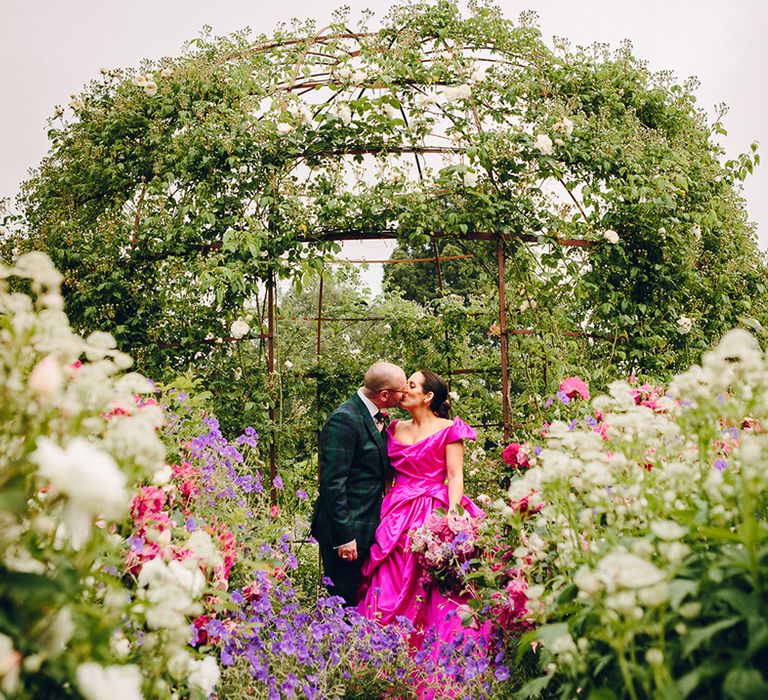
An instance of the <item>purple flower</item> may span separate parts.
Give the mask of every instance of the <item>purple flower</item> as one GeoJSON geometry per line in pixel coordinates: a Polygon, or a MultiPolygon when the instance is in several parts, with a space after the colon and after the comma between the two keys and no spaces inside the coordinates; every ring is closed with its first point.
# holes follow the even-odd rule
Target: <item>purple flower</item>
{"type": "Polygon", "coordinates": [[[562,403],[567,405],[571,400],[569,396],[564,392],[560,391],[559,390],[556,394],[557,397],[562,403]]]}
{"type": "Polygon", "coordinates": [[[142,553],[144,547],[144,543],[142,538],[137,536],[132,536],[127,539],[130,544],[130,551],[138,554],[142,553]]]}
{"type": "Polygon", "coordinates": [[[197,527],[196,523],[193,517],[188,517],[186,521],[186,527],[187,531],[191,533],[195,531],[197,527]]]}
{"type": "Polygon", "coordinates": [[[307,492],[306,491],[302,489],[298,489],[295,494],[297,498],[301,501],[305,501],[308,500],[309,496],[307,492]]]}
{"type": "Polygon", "coordinates": [[[272,484],[275,488],[279,490],[283,488],[283,481],[279,475],[278,475],[273,478],[272,484]]]}
{"type": "Polygon", "coordinates": [[[550,395],[544,404],[545,408],[549,408],[552,405],[553,401],[553,397],[554,396],[550,395]]]}
{"type": "Polygon", "coordinates": [[[721,472],[725,471],[727,467],[727,463],[726,459],[722,458],[718,458],[714,463],[714,468],[721,472]]]}

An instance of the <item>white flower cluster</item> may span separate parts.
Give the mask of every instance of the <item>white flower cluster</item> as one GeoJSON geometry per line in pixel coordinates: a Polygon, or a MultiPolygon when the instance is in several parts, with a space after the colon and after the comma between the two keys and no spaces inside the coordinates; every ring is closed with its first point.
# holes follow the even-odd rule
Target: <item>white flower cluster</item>
{"type": "MultiPolygon", "coordinates": [[[[669,615],[669,605],[684,621],[697,615],[701,605],[684,597],[698,587],[684,578],[698,549],[712,557],[714,553],[688,523],[695,522],[739,531],[745,494],[757,499],[768,490],[768,434],[758,427],[768,419],[768,360],[751,333],[738,329],[728,332],[715,348],[703,356],[702,363],[673,379],[667,394],[644,406],[636,388],[620,380],[610,385],[608,394],[594,399],[591,405],[608,427],[607,432],[555,421],[548,428],[548,444],[533,465],[510,485],[506,500],[495,503],[502,515],[521,528],[521,544],[514,552],[520,564],[539,567],[552,583],[571,579],[579,591],[579,602],[592,607],[601,623],[603,639],[645,626],[644,634],[664,634],[659,615],[669,615]],[[524,518],[519,511],[519,503],[525,502],[524,518]]],[[[561,664],[574,656],[573,639],[564,637],[550,649],[561,664]]],[[[664,663],[658,649],[650,655],[649,663],[664,663]]]]}
{"type": "MultiPolygon", "coordinates": [[[[124,372],[132,364],[109,333],[95,332],[83,339],[70,328],[59,289],[63,278],[45,254],[34,252],[19,256],[11,267],[0,265],[0,384],[4,389],[0,408],[0,456],[3,466],[3,499],[0,504],[0,566],[6,570],[50,577],[50,585],[60,585],[62,563],[74,568],[84,592],[70,592],[70,598],[56,606],[53,598],[30,603],[24,613],[31,624],[16,637],[0,634],[0,696],[13,696],[24,683],[24,673],[45,673],[45,660],[68,656],[57,668],[72,668],[72,678],[64,679],[86,699],[142,699],[143,676],[139,665],[118,665],[131,650],[131,641],[118,631],[108,639],[74,643],[84,618],[116,627],[129,620],[154,627],[151,657],[139,655],[140,664],[157,665],[187,646],[190,614],[198,614],[205,581],[201,568],[217,567],[222,559],[209,534],[198,530],[191,534],[185,548],[193,553],[186,563],[151,560],[140,570],[140,605],[135,605],[135,593],[106,570],[105,559],[124,555],[122,539],[109,531],[126,516],[136,484],[150,477],[168,480],[164,446],[157,432],[165,417],[151,395],[154,385],[139,374],[124,372]],[[33,296],[10,292],[8,278],[24,279],[33,296]],[[108,659],[111,655],[116,665],[93,663],[93,658],[108,659]]],[[[218,679],[218,666],[213,658],[192,659],[180,681],[210,694],[218,679]]]]}
{"type": "Polygon", "coordinates": [[[158,87],[157,83],[153,80],[149,74],[139,74],[134,77],[132,81],[134,85],[143,89],[148,96],[152,96],[157,95],[158,87]]]}

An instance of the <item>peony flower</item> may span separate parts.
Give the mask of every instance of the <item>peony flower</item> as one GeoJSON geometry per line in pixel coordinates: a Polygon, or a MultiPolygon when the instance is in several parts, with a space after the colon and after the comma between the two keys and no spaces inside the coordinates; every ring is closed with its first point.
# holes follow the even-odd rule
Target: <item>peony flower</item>
{"type": "Polygon", "coordinates": [[[79,665],[76,670],[76,677],[78,688],[86,700],[143,700],[141,689],[142,679],[140,668],[135,665],[126,665],[102,666],[94,662],[88,662],[79,665]]]}
{"type": "Polygon", "coordinates": [[[554,153],[554,149],[552,139],[548,135],[539,133],[536,137],[533,146],[544,155],[551,155],[554,153]]]}
{"type": "Polygon", "coordinates": [[[692,326],[693,322],[689,317],[682,316],[677,319],[676,323],[678,332],[684,335],[688,334],[692,330],[692,326]]]}
{"type": "Polygon", "coordinates": [[[607,241],[612,244],[616,244],[620,239],[619,234],[615,231],[610,229],[603,232],[603,238],[607,241]]]}
{"type": "Polygon", "coordinates": [[[236,339],[240,339],[247,335],[250,329],[249,325],[245,321],[238,319],[231,324],[230,329],[230,333],[232,337],[236,339]]]}
{"type": "Polygon", "coordinates": [[[590,396],[589,388],[586,383],[577,376],[573,376],[562,380],[559,386],[559,391],[566,395],[570,399],[574,399],[579,398],[583,400],[588,400],[590,396]]]}
{"type": "Polygon", "coordinates": [[[31,372],[28,382],[30,387],[37,396],[41,398],[48,398],[60,391],[63,385],[64,379],[60,364],[54,355],[49,355],[38,362],[31,372]]]}

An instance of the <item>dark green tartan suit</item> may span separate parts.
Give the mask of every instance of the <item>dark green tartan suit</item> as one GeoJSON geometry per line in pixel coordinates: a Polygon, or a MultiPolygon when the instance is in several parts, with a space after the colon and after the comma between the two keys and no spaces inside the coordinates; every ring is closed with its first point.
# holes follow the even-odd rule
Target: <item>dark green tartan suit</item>
{"type": "Polygon", "coordinates": [[[319,542],[326,575],[333,581],[332,593],[344,597],[348,604],[353,604],[356,591],[360,581],[360,567],[367,556],[380,520],[380,508],[387,477],[390,469],[384,433],[380,433],[369,411],[359,396],[355,395],[330,414],[321,432],[319,444],[319,492],[312,523],[312,534],[319,542]],[[358,558],[355,562],[341,560],[334,548],[356,539],[358,558]]]}

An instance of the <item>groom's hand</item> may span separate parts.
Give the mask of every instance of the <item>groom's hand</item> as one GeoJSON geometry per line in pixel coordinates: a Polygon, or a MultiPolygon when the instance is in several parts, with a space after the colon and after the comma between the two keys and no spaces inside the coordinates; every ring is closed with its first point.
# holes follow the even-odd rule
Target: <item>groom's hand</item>
{"type": "Polygon", "coordinates": [[[339,547],[337,551],[340,558],[346,560],[350,561],[354,561],[358,559],[356,540],[352,540],[352,541],[339,547]]]}

